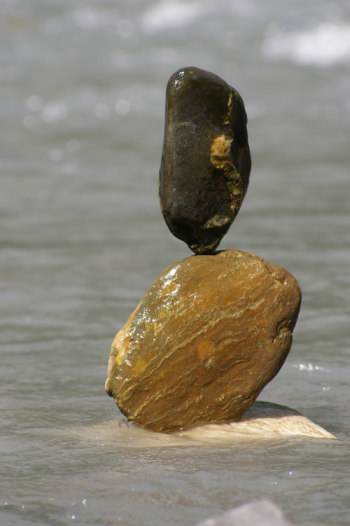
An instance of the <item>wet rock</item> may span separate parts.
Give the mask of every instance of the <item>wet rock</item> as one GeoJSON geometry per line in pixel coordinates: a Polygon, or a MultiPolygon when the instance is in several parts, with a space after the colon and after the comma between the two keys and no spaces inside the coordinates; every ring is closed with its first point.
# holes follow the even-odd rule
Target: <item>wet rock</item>
{"type": "Polygon", "coordinates": [[[263,499],[244,504],[225,513],[217,517],[207,519],[196,526],[279,526],[292,526],[292,523],[285,518],[281,509],[271,501],[267,499],[263,499]]]}
{"type": "Polygon", "coordinates": [[[192,251],[198,254],[212,253],[219,244],[238,212],[240,208],[248,186],[251,164],[246,125],[247,119],[243,102],[238,92],[215,74],[193,67],[180,69],[170,77],[167,85],[165,130],[159,182],[160,203],[164,218],[171,232],[178,238],[186,242],[192,251]]]}
{"type": "Polygon", "coordinates": [[[301,297],[298,284],[294,277],[285,270],[269,263],[254,255],[234,250],[229,250],[213,255],[193,256],[168,267],[154,282],[113,342],[109,362],[106,390],[115,400],[122,412],[137,425],[158,431],[171,431],[209,423],[221,423],[237,420],[247,411],[266,384],[277,374],[290,349],[293,329],[298,315],[301,297]]]}
{"type": "MultiPolygon", "coordinates": [[[[323,439],[336,439],[336,437],[329,432],[294,409],[269,402],[255,401],[248,411],[237,421],[223,424],[211,424],[195,427],[181,432],[181,438],[204,441],[216,440],[225,441],[233,441],[237,443],[239,441],[257,440],[260,438],[303,437],[307,437],[323,439]]],[[[170,436],[174,437],[174,433],[170,436]]]]}

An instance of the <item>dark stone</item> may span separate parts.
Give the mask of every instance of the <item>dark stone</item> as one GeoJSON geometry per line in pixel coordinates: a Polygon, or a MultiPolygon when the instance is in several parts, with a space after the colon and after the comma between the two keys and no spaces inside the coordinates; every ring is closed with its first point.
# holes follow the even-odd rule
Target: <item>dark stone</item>
{"type": "Polygon", "coordinates": [[[192,251],[198,254],[212,253],[219,244],[238,212],[240,208],[248,186],[251,164],[246,125],[247,119],[243,102],[238,92],[219,77],[209,72],[193,67],[179,69],[170,78],[167,85],[165,131],[159,183],[159,191],[161,207],[164,218],[171,232],[178,238],[186,242],[192,251]]]}

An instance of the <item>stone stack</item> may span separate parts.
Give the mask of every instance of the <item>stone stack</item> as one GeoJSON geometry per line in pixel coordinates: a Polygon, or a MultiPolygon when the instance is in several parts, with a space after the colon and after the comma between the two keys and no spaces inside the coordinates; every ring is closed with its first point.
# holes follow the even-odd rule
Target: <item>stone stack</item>
{"type": "Polygon", "coordinates": [[[157,431],[173,431],[203,424],[231,422],[240,418],[251,406],[263,388],[277,373],[283,364],[291,347],[292,335],[300,307],[301,295],[297,281],[289,272],[254,255],[235,250],[214,252],[238,212],[247,189],[250,171],[250,158],[246,127],[246,116],[242,100],[238,93],[217,76],[196,68],[183,68],[171,76],[167,90],[167,107],[163,153],[161,164],[159,189],[162,212],[169,228],[174,235],[185,241],[196,255],[168,267],[154,282],[114,340],[109,361],[106,389],[129,420],[140,426],[157,431]]]}

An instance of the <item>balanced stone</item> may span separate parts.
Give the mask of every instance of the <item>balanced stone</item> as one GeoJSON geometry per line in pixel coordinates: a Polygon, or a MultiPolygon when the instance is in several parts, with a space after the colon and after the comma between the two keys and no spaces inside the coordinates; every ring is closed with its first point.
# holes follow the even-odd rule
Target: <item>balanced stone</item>
{"type": "Polygon", "coordinates": [[[160,204],[164,218],[171,232],[178,238],[186,242],[192,251],[198,254],[212,253],[219,244],[238,212],[240,208],[248,186],[251,164],[246,125],[247,119],[243,102],[238,92],[219,77],[209,72],[193,67],[177,70],[168,81],[166,96],[166,112],[164,140],[159,181],[160,204]]]}
{"type": "Polygon", "coordinates": [[[297,281],[289,272],[254,255],[235,250],[228,250],[211,255],[193,256],[170,266],[156,279],[113,342],[109,361],[106,391],[113,396],[121,411],[136,425],[158,431],[173,431],[203,424],[231,422],[240,418],[250,407],[263,388],[277,373],[287,357],[292,341],[292,333],[299,311],[301,296],[297,281]]]}

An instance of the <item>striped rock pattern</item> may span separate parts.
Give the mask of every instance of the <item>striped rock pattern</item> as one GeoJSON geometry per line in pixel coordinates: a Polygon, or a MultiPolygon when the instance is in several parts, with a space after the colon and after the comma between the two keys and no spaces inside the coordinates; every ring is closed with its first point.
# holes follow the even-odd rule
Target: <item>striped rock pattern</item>
{"type": "Polygon", "coordinates": [[[278,372],[288,354],[292,340],[292,333],[299,311],[301,296],[297,281],[289,272],[254,255],[234,250],[229,250],[212,255],[193,256],[170,266],[156,279],[113,342],[109,362],[106,390],[114,399],[123,413],[137,425],[158,431],[171,431],[188,428],[201,424],[230,422],[239,419],[250,407],[263,388],[278,372]]]}

